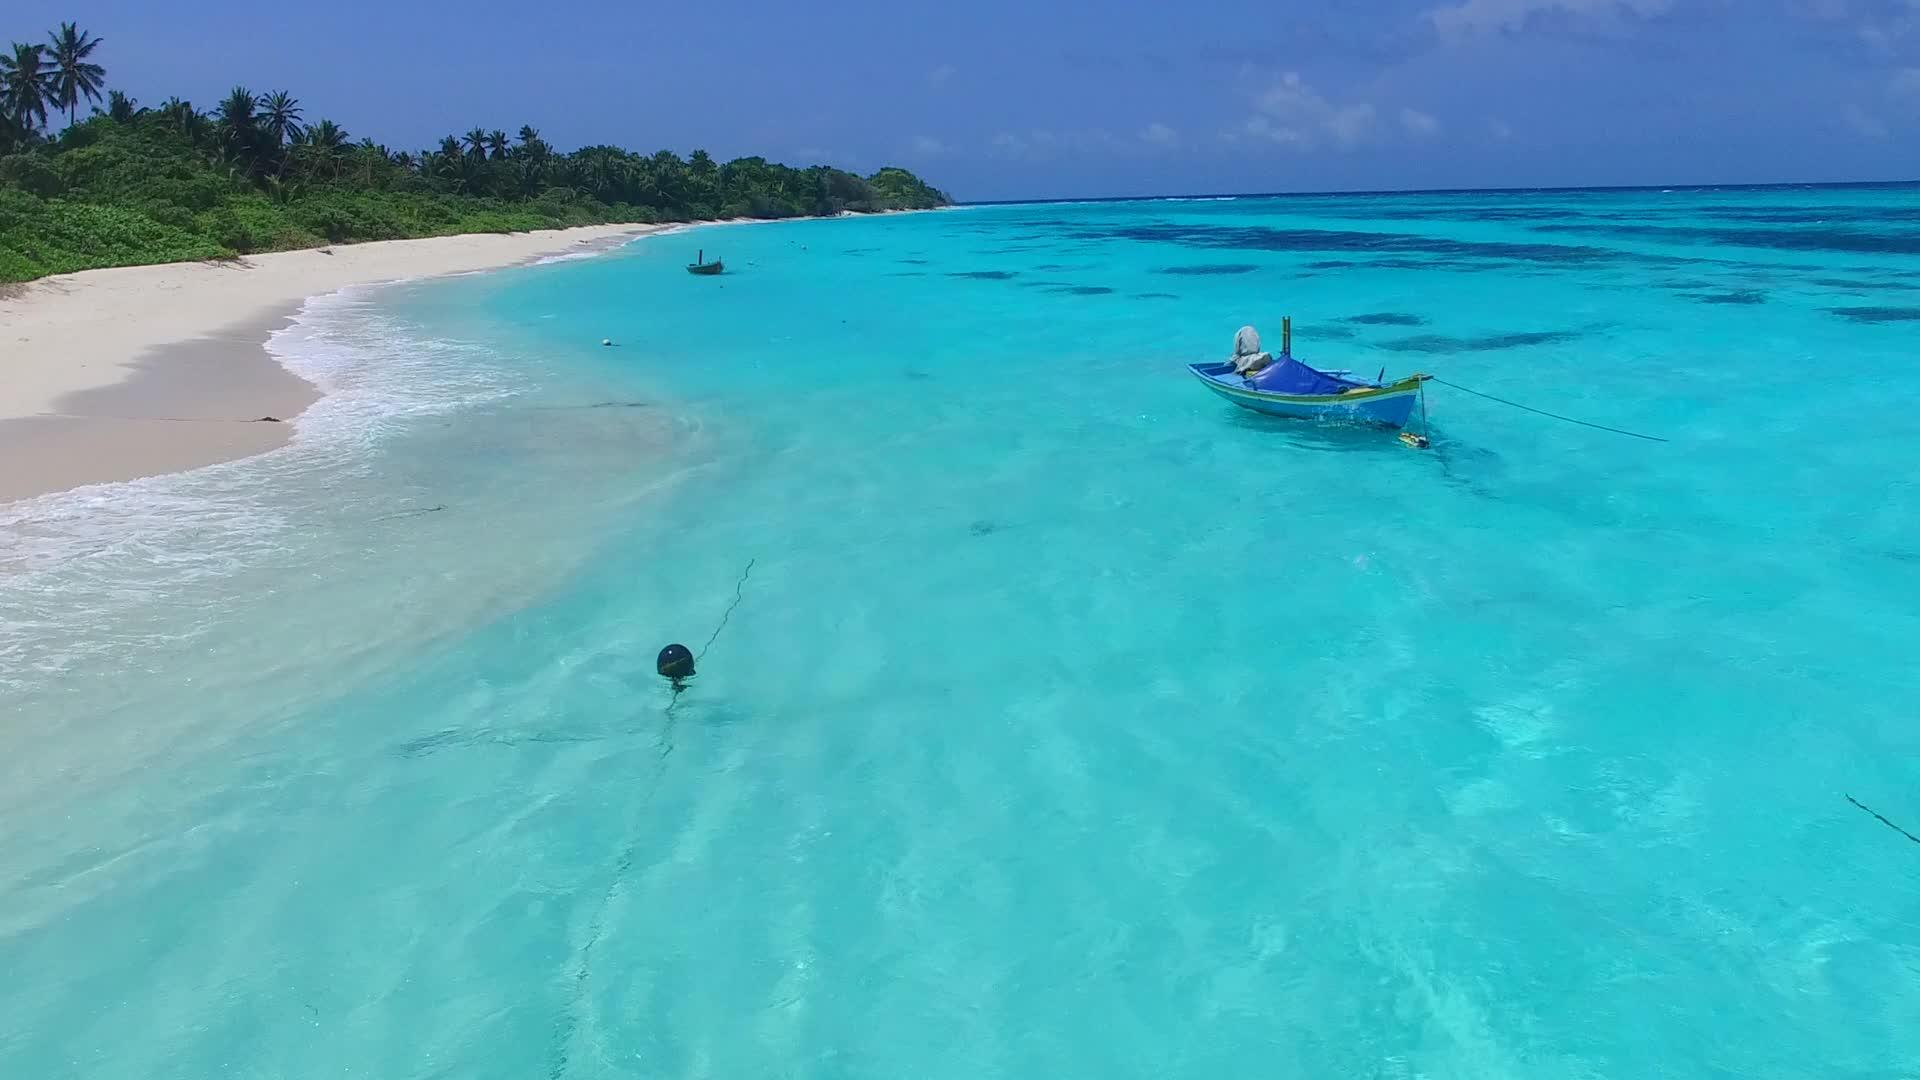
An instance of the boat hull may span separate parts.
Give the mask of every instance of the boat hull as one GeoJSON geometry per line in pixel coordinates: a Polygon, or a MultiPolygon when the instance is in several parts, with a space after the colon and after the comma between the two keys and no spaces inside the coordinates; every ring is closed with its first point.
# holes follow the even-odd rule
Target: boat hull
{"type": "Polygon", "coordinates": [[[712,276],[721,274],[724,270],[724,265],[722,261],[717,260],[710,263],[689,264],[686,268],[689,273],[698,276],[712,276]]]}
{"type": "Polygon", "coordinates": [[[1400,428],[1407,424],[1417,406],[1423,376],[1417,375],[1378,386],[1360,387],[1339,395],[1292,395],[1267,392],[1252,388],[1226,364],[1192,364],[1188,368],[1209,390],[1241,407],[1267,415],[1297,419],[1400,428]]]}

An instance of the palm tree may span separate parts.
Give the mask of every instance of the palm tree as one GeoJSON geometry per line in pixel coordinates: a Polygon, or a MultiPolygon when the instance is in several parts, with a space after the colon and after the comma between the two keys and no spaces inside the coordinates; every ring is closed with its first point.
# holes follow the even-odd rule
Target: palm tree
{"type": "Polygon", "coordinates": [[[221,103],[217,110],[218,121],[224,140],[237,150],[250,150],[257,136],[256,98],[245,86],[235,86],[221,103]]]}
{"type": "Polygon", "coordinates": [[[157,111],[170,122],[190,142],[197,145],[201,142],[206,129],[206,118],[195,109],[190,102],[174,96],[169,98],[157,111]]]}
{"type": "Polygon", "coordinates": [[[446,190],[456,193],[464,193],[472,187],[477,177],[477,164],[471,156],[463,152],[461,142],[458,138],[450,136],[443,139],[438,152],[428,155],[422,163],[422,171],[446,190]]]}
{"type": "Polygon", "coordinates": [[[546,159],[550,152],[550,148],[542,139],[538,130],[528,125],[523,125],[518,134],[520,142],[520,148],[523,153],[537,161],[546,159]]]}
{"type": "Polygon", "coordinates": [[[325,153],[332,154],[345,146],[348,138],[347,132],[330,120],[323,119],[306,130],[306,138],[307,144],[325,153]]]}
{"type": "Polygon", "coordinates": [[[109,91],[107,115],[113,120],[120,123],[125,123],[133,119],[137,112],[135,100],[118,90],[109,91]]]}
{"type": "Polygon", "coordinates": [[[653,204],[661,207],[685,203],[686,177],[685,165],[671,150],[660,150],[652,156],[650,170],[654,192],[653,204]]]}
{"type": "Polygon", "coordinates": [[[100,99],[105,73],[100,65],[88,62],[87,58],[104,41],[78,30],[75,23],[63,22],[58,31],[49,35],[52,44],[49,52],[53,70],[49,73],[48,83],[55,105],[68,109],[70,127],[75,121],[78,104],[82,97],[92,102],[100,99]]]}
{"type": "Polygon", "coordinates": [[[302,192],[304,188],[297,180],[289,181],[278,175],[264,177],[263,186],[268,196],[276,203],[285,204],[302,192]]]}
{"type": "Polygon", "coordinates": [[[364,137],[357,146],[355,152],[361,166],[361,182],[364,187],[372,188],[373,167],[376,161],[383,165],[387,164],[389,159],[386,148],[377,144],[369,137],[364,137]]]}
{"type": "Polygon", "coordinates": [[[289,146],[288,157],[301,162],[301,170],[310,177],[323,172],[330,179],[338,177],[340,170],[340,153],[347,143],[347,133],[331,120],[322,120],[307,127],[289,146]]]}
{"type": "Polygon", "coordinates": [[[687,166],[690,182],[688,186],[690,197],[709,213],[716,209],[709,205],[719,194],[720,170],[705,149],[696,149],[690,155],[687,166]]]}
{"type": "Polygon", "coordinates": [[[51,74],[43,47],[15,42],[12,57],[0,56],[0,105],[15,122],[29,134],[47,121],[47,108],[52,95],[50,83],[51,74]]]}
{"type": "Polygon", "coordinates": [[[514,163],[514,179],[521,197],[530,198],[538,194],[545,185],[547,170],[544,162],[527,156],[523,153],[514,163]]]}
{"type": "Polygon", "coordinates": [[[259,120],[271,145],[277,148],[292,139],[297,139],[304,129],[301,119],[302,113],[298,100],[293,98],[285,90],[258,97],[256,103],[260,111],[259,120]]]}
{"type": "Polygon", "coordinates": [[[478,159],[484,159],[487,140],[487,132],[476,126],[466,134],[464,140],[468,155],[478,159]]]}
{"type": "Polygon", "coordinates": [[[548,178],[550,186],[558,186],[576,190],[584,187],[585,179],[583,167],[577,159],[570,157],[557,158],[549,172],[548,178]]]}
{"type": "Polygon", "coordinates": [[[492,160],[504,160],[507,156],[509,149],[509,142],[507,134],[502,130],[496,129],[487,136],[488,153],[492,160]]]}
{"type": "Polygon", "coordinates": [[[22,125],[18,124],[5,109],[0,109],[0,155],[11,153],[15,148],[28,143],[30,134],[22,125]]]}
{"type": "Polygon", "coordinates": [[[635,170],[629,156],[618,148],[607,146],[595,146],[582,149],[575,154],[573,160],[578,164],[580,178],[591,193],[604,202],[622,201],[621,197],[636,181],[635,170]]]}

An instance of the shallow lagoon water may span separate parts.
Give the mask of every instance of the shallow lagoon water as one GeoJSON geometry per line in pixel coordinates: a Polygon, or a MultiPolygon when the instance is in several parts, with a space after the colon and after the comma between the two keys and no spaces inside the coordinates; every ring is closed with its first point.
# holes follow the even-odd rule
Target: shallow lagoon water
{"type": "Polygon", "coordinates": [[[332,393],[283,452],[199,473],[52,497],[1,509],[0,696],[11,744],[0,787],[0,1074],[28,1076],[1428,1076],[1903,1076],[1920,1068],[1920,849],[1845,801],[1847,794],[1920,832],[1912,651],[1920,633],[1911,330],[1920,313],[1920,232],[1910,188],[1325,197],[1029,206],[706,230],[647,239],[613,255],[318,300],[274,347],[332,393]],[[1671,440],[1656,444],[1557,423],[1435,386],[1428,453],[1376,433],[1263,420],[1193,387],[1181,365],[1222,354],[1243,321],[1273,336],[1291,313],[1299,356],[1324,366],[1428,372],[1479,390],[1671,440]],[[702,650],[701,675],[671,713],[652,658],[672,639],[702,650]],[[707,281],[681,271],[696,247],[723,254],[732,273],[707,281]]]}

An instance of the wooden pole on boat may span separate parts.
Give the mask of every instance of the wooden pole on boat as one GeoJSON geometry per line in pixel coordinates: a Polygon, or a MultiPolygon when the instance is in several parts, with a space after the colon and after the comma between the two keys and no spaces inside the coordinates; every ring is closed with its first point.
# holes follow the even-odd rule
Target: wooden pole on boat
{"type": "Polygon", "coordinates": [[[1417,372],[1413,377],[1419,381],[1418,385],[1419,403],[1421,415],[1421,431],[1417,434],[1403,430],[1399,436],[1400,441],[1411,448],[1424,449],[1430,447],[1430,430],[1427,415],[1424,386],[1429,377],[1417,372]]]}
{"type": "Polygon", "coordinates": [[[1283,325],[1282,352],[1283,356],[1290,356],[1291,350],[1291,319],[1289,315],[1283,318],[1283,325]]]}

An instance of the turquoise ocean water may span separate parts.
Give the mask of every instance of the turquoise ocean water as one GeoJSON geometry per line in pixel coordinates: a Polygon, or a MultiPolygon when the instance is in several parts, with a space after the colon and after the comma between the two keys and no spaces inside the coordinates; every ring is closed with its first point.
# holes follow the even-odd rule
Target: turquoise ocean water
{"type": "Polygon", "coordinates": [[[316,299],[273,349],[329,391],[285,450],[251,461],[0,508],[0,1077],[1389,1077],[1911,1077],[1920,1074],[1920,848],[1845,798],[1920,832],[1920,483],[1915,476],[1920,190],[1909,187],[1316,197],[1039,205],[692,231],[646,239],[610,255],[316,299]],[[1558,423],[1434,386],[1430,452],[1380,434],[1264,420],[1204,394],[1181,365],[1223,356],[1245,321],[1276,339],[1281,314],[1296,317],[1296,354],[1324,366],[1428,372],[1486,392],[1671,440],[1654,444],[1558,423]],[[669,717],[653,654],[676,639],[704,651],[699,678],[669,717]],[[724,255],[732,273],[706,281],[680,271],[698,247],[724,255]]]}

